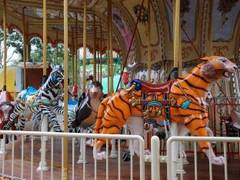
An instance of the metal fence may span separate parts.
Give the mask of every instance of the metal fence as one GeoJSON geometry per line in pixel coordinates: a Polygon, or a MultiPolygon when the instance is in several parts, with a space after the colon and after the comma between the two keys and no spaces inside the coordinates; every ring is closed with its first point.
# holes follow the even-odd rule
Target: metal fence
{"type": "MultiPolygon", "coordinates": [[[[194,178],[195,180],[200,179],[199,176],[198,169],[198,165],[197,160],[198,162],[197,155],[197,142],[200,141],[205,141],[222,143],[223,145],[223,155],[225,160],[224,167],[224,180],[228,180],[228,168],[227,147],[227,143],[236,143],[236,142],[240,143],[240,138],[238,137],[198,137],[178,136],[172,136],[174,137],[170,137],[167,141],[167,179],[169,180],[173,180],[178,178],[178,173],[179,175],[181,180],[183,179],[184,175],[184,171],[179,171],[177,174],[177,170],[180,162],[180,167],[183,167],[183,163],[184,161],[182,156],[180,156],[180,160],[179,161],[175,159],[176,157],[176,151],[174,143],[178,143],[189,142],[193,143],[194,151],[193,155],[194,161],[193,159],[194,167],[194,178]]],[[[213,170],[211,161],[209,161],[209,168],[208,166],[209,174],[209,179],[212,180],[213,178],[213,170]]],[[[157,144],[160,142],[155,140],[154,142],[157,144]]],[[[239,166],[238,169],[239,171],[239,166]]]]}
{"type": "Polygon", "coordinates": [[[66,133],[44,132],[22,131],[0,131],[0,134],[3,134],[3,138],[0,149],[1,165],[0,177],[6,177],[12,179],[63,179],[63,141],[66,136],[68,140],[68,157],[70,165],[69,166],[69,179],[90,179],[89,176],[93,179],[112,179],[111,177],[113,169],[111,164],[111,160],[107,156],[105,160],[99,161],[93,158],[89,159],[89,153],[92,154],[89,149],[84,148],[82,156],[85,161],[80,165],[76,165],[77,157],[76,149],[78,150],[76,143],[81,140],[85,146],[87,138],[98,139],[106,139],[106,154],[109,154],[110,140],[115,139],[117,143],[118,157],[114,160],[114,164],[118,166],[115,171],[114,179],[125,179],[136,179],[145,180],[144,147],[144,141],[142,137],[135,135],[113,135],[78,133],[66,133]],[[129,173],[124,172],[120,154],[123,149],[121,147],[121,140],[126,140],[130,142],[137,141],[139,145],[140,155],[137,160],[131,155],[129,166],[129,173]],[[137,167],[134,167],[133,161],[138,161],[139,164],[137,178],[133,176],[137,173],[133,171],[137,167]],[[10,137],[12,141],[6,145],[5,140],[10,137]],[[125,177],[127,173],[130,177],[125,177]],[[37,150],[41,147],[40,151],[37,150]],[[15,140],[16,136],[18,140],[15,140]]]}

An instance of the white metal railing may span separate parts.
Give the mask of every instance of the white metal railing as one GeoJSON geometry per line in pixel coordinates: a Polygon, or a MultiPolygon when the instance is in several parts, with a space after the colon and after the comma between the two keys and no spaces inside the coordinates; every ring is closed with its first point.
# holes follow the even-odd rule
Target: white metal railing
{"type": "MultiPolygon", "coordinates": [[[[197,163],[197,141],[219,142],[223,143],[223,153],[225,161],[224,166],[224,180],[228,180],[228,176],[227,149],[227,143],[234,142],[240,142],[240,137],[199,137],[179,136],[171,136],[167,141],[167,178],[168,180],[172,180],[177,179],[177,175],[176,168],[177,165],[176,154],[175,143],[184,142],[193,142],[194,144],[194,179],[197,180],[198,178],[198,173],[197,168],[198,170],[197,163]]],[[[209,179],[212,180],[213,178],[212,168],[212,164],[210,160],[209,163],[209,179]]],[[[183,160],[181,155],[180,158],[181,167],[183,167],[183,160]]],[[[183,178],[183,170],[180,174],[180,179],[182,180],[183,178]]]]}
{"type": "MultiPolygon", "coordinates": [[[[3,148],[2,154],[0,154],[1,160],[1,176],[5,177],[9,177],[13,179],[26,179],[26,167],[27,165],[27,173],[29,177],[28,179],[60,179],[55,177],[57,171],[55,166],[57,161],[61,161],[62,169],[58,174],[62,174],[61,178],[63,178],[63,142],[64,137],[67,137],[71,148],[71,153],[68,153],[71,155],[69,168],[72,170],[68,172],[71,179],[75,179],[76,175],[75,154],[75,142],[79,139],[83,139],[83,143],[85,146],[87,138],[100,139],[106,139],[106,154],[108,154],[109,143],[111,139],[115,139],[118,143],[118,156],[116,164],[118,165],[117,174],[118,179],[121,179],[121,172],[122,172],[120,151],[121,152],[120,140],[127,140],[131,143],[136,140],[139,144],[140,153],[139,160],[139,180],[145,180],[144,148],[144,141],[142,137],[137,135],[120,135],[98,134],[76,133],[65,133],[47,132],[25,131],[0,131],[3,136],[3,142],[7,136],[11,137],[12,141],[10,144],[6,145],[2,142],[3,148]],[[40,136],[41,142],[47,139],[50,139],[50,141],[44,148],[50,149],[50,153],[45,154],[46,150],[41,147],[40,153],[33,149],[40,146],[39,138],[35,138],[40,136]],[[62,152],[61,150],[62,157],[56,158],[56,154],[54,157],[54,152],[59,151],[56,145],[56,141],[61,144],[62,152]],[[38,169],[39,173],[35,173],[34,169],[36,165],[36,161],[40,161],[38,169]],[[14,141],[14,136],[17,136],[20,141],[14,141]],[[30,137],[30,141],[25,141],[26,136],[30,137]],[[11,155],[8,155],[9,151],[11,152],[11,155]],[[48,165],[50,165],[50,171],[49,171],[48,165]],[[40,159],[40,157],[38,157],[42,154],[40,159]]],[[[92,171],[94,174],[94,179],[98,179],[96,178],[99,177],[98,172],[97,160],[95,159],[91,162],[94,163],[92,171]]],[[[106,155],[105,165],[106,169],[105,176],[106,174],[106,179],[110,179],[109,173],[110,165],[110,161],[106,155]]],[[[82,175],[83,179],[87,179],[86,168],[86,162],[84,162],[81,167],[83,172],[82,175]]],[[[131,170],[129,179],[133,179],[133,156],[131,154],[131,161],[129,170],[131,170]]],[[[86,160],[86,148],[84,148],[83,159],[86,160]]],[[[136,176],[136,171],[134,173],[136,176]]]]}
{"type": "Polygon", "coordinates": [[[151,180],[160,180],[160,155],[159,157],[160,149],[160,142],[158,137],[157,136],[153,136],[151,139],[151,176],[152,176],[151,180]]]}

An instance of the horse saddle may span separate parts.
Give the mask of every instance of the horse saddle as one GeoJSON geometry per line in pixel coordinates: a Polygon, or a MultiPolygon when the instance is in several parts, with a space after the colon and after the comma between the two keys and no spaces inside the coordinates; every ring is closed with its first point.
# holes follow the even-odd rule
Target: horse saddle
{"type": "Polygon", "coordinates": [[[31,104],[35,101],[37,93],[38,93],[38,90],[31,86],[30,85],[27,89],[23,90],[23,92],[21,96],[21,99],[25,101],[27,104],[31,104]]]}
{"type": "Polygon", "coordinates": [[[136,90],[141,90],[143,92],[158,92],[165,93],[169,92],[170,89],[174,81],[175,80],[166,81],[168,82],[162,83],[154,84],[146,82],[136,79],[132,81],[131,84],[135,84],[136,86],[136,90]]]}
{"type": "Polygon", "coordinates": [[[83,99],[80,99],[80,100],[79,104],[76,110],[76,114],[75,121],[73,123],[73,127],[75,128],[80,126],[83,121],[91,115],[92,110],[90,106],[90,100],[89,96],[87,96],[83,99]]]}

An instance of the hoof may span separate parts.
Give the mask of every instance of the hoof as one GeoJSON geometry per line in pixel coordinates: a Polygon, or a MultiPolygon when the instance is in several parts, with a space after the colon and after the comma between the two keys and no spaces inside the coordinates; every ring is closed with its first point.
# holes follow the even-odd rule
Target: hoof
{"type": "Polygon", "coordinates": [[[127,162],[130,161],[131,157],[130,153],[131,152],[127,151],[123,153],[122,157],[123,161],[127,162]]]}
{"type": "Polygon", "coordinates": [[[145,155],[144,158],[145,162],[151,162],[151,155],[145,155]]]}
{"type": "Polygon", "coordinates": [[[97,152],[95,158],[97,160],[102,160],[106,159],[106,152],[97,152]]]}
{"type": "Polygon", "coordinates": [[[55,128],[54,131],[55,132],[63,132],[63,130],[59,128],[55,128]]]}
{"type": "Polygon", "coordinates": [[[211,159],[211,163],[215,165],[219,165],[220,166],[225,164],[225,158],[222,156],[217,156],[219,157],[215,157],[211,159]]]}

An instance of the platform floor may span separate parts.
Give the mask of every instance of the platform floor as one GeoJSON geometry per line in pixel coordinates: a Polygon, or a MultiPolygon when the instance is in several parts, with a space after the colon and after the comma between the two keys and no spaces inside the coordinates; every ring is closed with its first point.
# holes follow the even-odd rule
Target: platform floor
{"type": "MultiPolygon", "coordinates": [[[[60,140],[56,140],[54,143],[54,160],[53,179],[57,180],[61,179],[61,149],[60,140]]],[[[29,140],[26,140],[24,147],[24,164],[23,175],[24,179],[30,179],[31,165],[31,158],[30,153],[31,145],[29,140]]],[[[228,179],[233,180],[240,179],[240,161],[238,158],[237,160],[229,159],[228,162],[228,179]]],[[[20,179],[21,173],[21,146],[20,142],[16,142],[15,145],[16,150],[14,154],[15,161],[14,162],[14,175],[16,180],[20,179]]],[[[40,159],[40,155],[39,151],[40,147],[40,140],[34,140],[34,146],[33,179],[35,180],[40,179],[40,173],[36,170],[39,164],[40,159]]],[[[205,180],[209,179],[208,170],[208,163],[207,159],[199,156],[198,159],[198,180],[205,180]]],[[[86,151],[87,153],[86,176],[86,180],[90,180],[94,179],[94,166],[91,147],[87,147],[86,151]]],[[[114,180],[118,179],[118,166],[117,159],[109,159],[109,179],[114,180]]],[[[76,164],[79,154],[78,146],[76,146],[75,151],[75,175],[73,179],[78,180],[84,179],[82,176],[83,172],[83,164],[76,164]]],[[[193,157],[188,157],[189,164],[184,166],[185,173],[182,179],[190,180],[194,179],[193,157]]],[[[11,149],[11,145],[9,144],[6,149],[7,149],[7,153],[5,157],[5,175],[11,175],[11,158],[12,154],[11,149]]],[[[130,179],[130,162],[121,161],[121,180],[130,179]]],[[[97,166],[97,179],[101,180],[105,179],[106,165],[105,161],[98,161],[97,166]]],[[[224,166],[213,166],[213,180],[224,180],[224,166]]],[[[139,180],[139,166],[138,157],[134,157],[133,175],[133,179],[139,180]]],[[[160,170],[161,180],[165,180],[167,171],[166,164],[161,164],[160,170]]],[[[145,170],[146,180],[151,180],[151,168],[150,163],[145,163],[146,172],[145,170]]],[[[72,174],[72,157],[70,156],[72,151],[70,143],[69,146],[69,179],[72,179],[71,172],[72,174]]],[[[43,180],[51,180],[51,170],[43,172],[43,180]]],[[[48,142],[47,147],[48,148],[47,155],[47,162],[50,168],[50,142],[48,142]]],[[[0,173],[2,173],[2,160],[0,163],[0,173]]],[[[6,177],[5,179],[10,179],[6,177]]]]}

